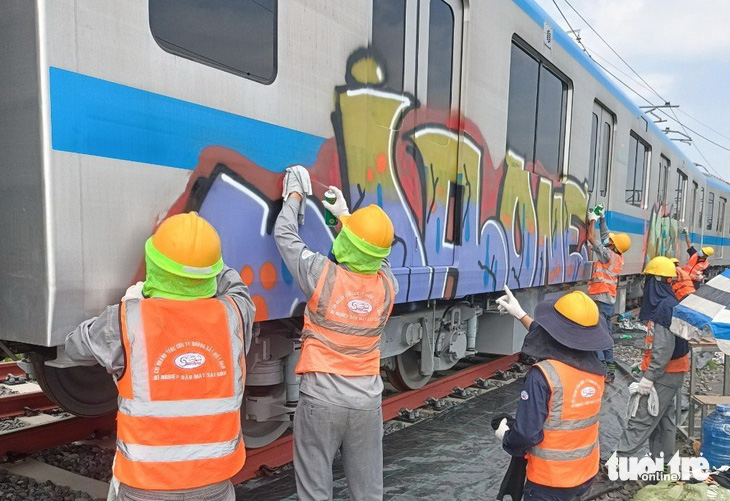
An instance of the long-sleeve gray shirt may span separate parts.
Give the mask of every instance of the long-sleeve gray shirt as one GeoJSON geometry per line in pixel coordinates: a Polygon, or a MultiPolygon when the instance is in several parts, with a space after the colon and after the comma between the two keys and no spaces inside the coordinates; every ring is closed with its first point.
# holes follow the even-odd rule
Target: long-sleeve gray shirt
{"type": "MultiPolygon", "coordinates": [[[[600,219],[600,239],[595,239],[592,245],[594,255],[594,259],[604,264],[608,263],[610,261],[613,251],[604,245],[604,242],[608,239],[609,233],[605,220],[602,216],[600,219]]],[[[607,293],[592,294],[591,297],[595,300],[607,304],[615,304],[616,298],[607,293]]]]}
{"type": "MultiPolygon", "coordinates": [[[[284,262],[308,301],[311,297],[328,260],[326,256],[310,250],[299,236],[297,216],[301,202],[294,197],[290,197],[284,203],[276,222],[274,233],[276,243],[284,262]]],[[[301,375],[300,392],[310,396],[340,406],[355,409],[373,409],[380,406],[383,387],[382,378],[378,375],[368,376],[348,377],[335,374],[314,372],[301,375]]],[[[392,284],[396,295],[398,291],[398,283],[392,273],[388,260],[384,259],[381,269],[392,284]]]]}
{"type": "Polygon", "coordinates": [[[657,323],[653,323],[652,357],[648,369],[644,372],[643,376],[651,381],[668,386],[677,387],[682,384],[684,377],[684,373],[669,373],[665,372],[667,365],[671,359],[675,346],[676,337],[669,329],[657,323]]]}
{"type": "MultiPolygon", "coordinates": [[[[125,360],[121,337],[119,315],[119,304],[109,306],[97,317],[84,321],[72,332],[66,337],[65,346],[66,355],[72,360],[82,365],[92,365],[97,363],[105,367],[109,373],[118,378],[124,372],[125,360]]],[[[255,315],[255,307],[252,301],[247,287],[242,281],[238,273],[233,268],[225,267],[217,277],[217,288],[216,297],[229,296],[236,304],[241,314],[243,325],[245,349],[247,353],[251,342],[253,319],[255,315]]]]}

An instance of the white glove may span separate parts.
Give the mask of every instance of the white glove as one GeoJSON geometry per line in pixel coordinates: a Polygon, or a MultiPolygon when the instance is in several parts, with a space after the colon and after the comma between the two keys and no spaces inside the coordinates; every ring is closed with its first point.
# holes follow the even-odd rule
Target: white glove
{"type": "Polygon", "coordinates": [[[126,291],[124,296],[122,297],[122,301],[125,301],[133,299],[142,299],[144,298],[143,294],[143,290],[144,282],[140,281],[135,284],[131,285],[126,291]]]}
{"type": "Polygon", "coordinates": [[[510,430],[509,426],[507,424],[507,419],[503,418],[500,423],[499,427],[498,428],[495,432],[496,437],[501,441],[502,441],[504,436],[506,432],[510,430]]]}
{"type": "Polygon", "coordinates": [[[595,221],[599,219],[599,216],[595,214],[595,211],[593,210],[589,210],[587,214],[588,220],[592,222],[593,221],[595,221]]]}
{"type": "MultiPolygon", "coordinates": [[[[283,182],[283,190],[282,195],[285,202],[292,193],[299,193],[304,200],[308,196],[312,194],[311,181],[310,176],[306,168],[300,165],[295,165],[287,168],[285,174],[283,182]]],[[[306,204],[303,199],[299,208],[298,217],[298,224],[303,225],[306,208],[306,204]]]]}
{"type": "Polygon", "coordinates": [[[526,314],[526,313],[521,307],[519,303],[513,295],[507,285],[504,286],[505,295],[496,300],[500,312],[504,313],[504,312],[508,313],[520,321],[526,314]]]}
{"type": "Polygon", "coordinates": [[[329,189],[336,194],[336,201],[332,204],[326,201],[322,202],[324,207],[338,219],[342,216],[349,216],[350,214],[346,201],[343,194],[341,190],[335,186],[329,186],[329,189]]]}
{"type": "Polygon", "coordinates": [[[654,382],[643,377],[639,382],[636,390],[638,394],[645,395],[649,395],[654,385],[654,382]]]}

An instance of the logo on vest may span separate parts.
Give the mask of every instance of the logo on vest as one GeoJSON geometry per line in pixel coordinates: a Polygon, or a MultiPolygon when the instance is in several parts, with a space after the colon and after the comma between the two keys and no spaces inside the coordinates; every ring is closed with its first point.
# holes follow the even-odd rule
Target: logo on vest
{"type": "Polygon", "coordinates": [[[178,356],[175,358],[174,362],[176,366],[182,369],[194,369],[199,367],[203,365],[206,361],[205,356],[199,353],[192,352],[188,352],[178,356]]]}
{"type": "Polygon", "coordinates": [[[584,387],[581,391],[581,395],[585,398],[589,398],[595,395],[596,391],[595,387],[590,386],[586,386],[588,387],[584,387]]]}
{"type": "Polygon", "coordinates": [[[348,309],[355,313],[363,315],[370,313],[373,309],[373,306],[368,302],[364,300],[358,299],[351,299],[347,304],[348,309]]]}

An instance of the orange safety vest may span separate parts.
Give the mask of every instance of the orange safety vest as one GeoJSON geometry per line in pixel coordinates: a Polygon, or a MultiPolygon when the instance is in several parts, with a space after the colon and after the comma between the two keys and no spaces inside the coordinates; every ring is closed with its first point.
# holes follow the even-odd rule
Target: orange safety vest
{"type": "Polygon", "coordinates": [[[624,262],[623,255],[611,251],[611,258],[606,264],[599,261],[595,262],[591,279],[588,286],[588,291],[589,295],[594,295],[607,293],[616,298],[619,275],[622,269],[624,262]]]}
{"type": "Polygon", "coordinates": [[[681,301],[683,299],[688,295],[694,293],[696,290],[689,273],[682,268],[677,267],[677,276],[672,283],[672,289],[677,299],[681,301]]]}
{"type": "Polygon", "coordinates": [[[543,427],[544,441],[530,449],[527,455],[527,479],[534,483],[549,487],[560,488],[571,488],[582,484],[595,476],[598,472],[600,456],[599,437],[599,415],[604,388],[604,378],[572,367],[556,360],[545,360],[535,365],[543,372],[551,390],[548,415],[543,427]]]}
{"type": "Polygon", "coordinates": [[[120,313],[122,340],[126,363],[124,372],[118,381],[117,448],[113,475],[122,483],[143,490],[172,490],[198,488],[230,479],[243,467],[246,455],[241,429],[240,412],[246,375],[242,320],[238,308],[228,296],[220,299],[202,299],[190,301],[159,299],[130,300],[122,302],[120,313]]]}
{"type": "MultiPolygon", "coordinates": [[[[652,320],[647,323],[647,334],[645,337],[644,355],[640,367],[642,371],[648,370],[652,357],[653,333],[654,324],[652,320]]],[[[689,353],[669,361],[665,369],[665,373],[673,373],[688,372],[690,369],[689,353]]]]}
{"type": "Polygon", "coordinates": [[[394,303],[394,287],[382,271],[372,275],[355,273],[328,261],[305,311],[300,359],[296,368],[296,374],[315,372],[338,374],[344,376],[380,375],[380,339],[394,303]]]}
{"type": "Polygon", "coordinates": [[[696,282],[701,282],[704,277],[704,272],[709,266],[709,260],[705,259],[704,261],[699,261],[699,253],[695,252],[689,259],[687,263],[683,269],[689,274],[691,279],[696,282]]]}

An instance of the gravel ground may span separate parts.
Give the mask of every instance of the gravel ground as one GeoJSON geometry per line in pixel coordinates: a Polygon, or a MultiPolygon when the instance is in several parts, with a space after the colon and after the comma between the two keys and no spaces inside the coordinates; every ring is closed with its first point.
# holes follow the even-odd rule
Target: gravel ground
{"type": "Polygon", "coordinates": [[[84,444],[68,444],[34,453],[31,457],[37,460],[87,477],[106,482],[111,480],[111,469],[115,451],[105,449],[94,445],[84,444]]]}
{"type": "Polygon", "coordinates": [[[4,419],[0,420],[0,432],[5,432],[13,430],[27,426],[27,423],[20,421],[15,418],[4,419]]]}
{"type": "Polygon", "coordinates": [[[28,477],[13,475],[4,470],[0,470],[0,500],[5,501],[19,501],[24,500],[47,501],[97,501],[87,493],[72,490],[68,487],[56,485],[50,481],[39,483],[28,477]]]}
{"type": "Polygon", "coordinates": [[[5,385],[1,384],[0,385],[0,397],[5,396],[12,395],[20,393],[19,392],[5,385]]]}

